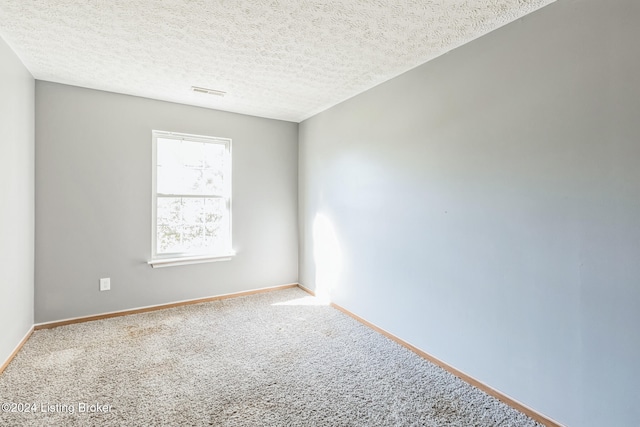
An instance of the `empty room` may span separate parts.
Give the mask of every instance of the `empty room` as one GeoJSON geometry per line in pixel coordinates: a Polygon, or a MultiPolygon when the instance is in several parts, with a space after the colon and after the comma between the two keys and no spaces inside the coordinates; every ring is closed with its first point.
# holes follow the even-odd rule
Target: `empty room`
{"type": "Polygon", "coordinates": [[[640,5],[636,0],[346,0],[194,1],[0,0],[0,426],[421,426],[634,427],[640,425],[640,5]]]}

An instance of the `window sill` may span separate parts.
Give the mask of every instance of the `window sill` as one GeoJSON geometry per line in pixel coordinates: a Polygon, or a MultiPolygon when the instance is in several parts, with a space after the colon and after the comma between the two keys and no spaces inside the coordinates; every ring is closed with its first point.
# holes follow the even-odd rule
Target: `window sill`
{"type": "Polygon", "coordinates": [[[235,251],[227,254],[221,255],[188,256],[173,258],[165,258],[153,259],[147,262],[152,268],[158,268],[176,266],[194,264],[231,260],[234,255],[235,257],[235,251]]]}

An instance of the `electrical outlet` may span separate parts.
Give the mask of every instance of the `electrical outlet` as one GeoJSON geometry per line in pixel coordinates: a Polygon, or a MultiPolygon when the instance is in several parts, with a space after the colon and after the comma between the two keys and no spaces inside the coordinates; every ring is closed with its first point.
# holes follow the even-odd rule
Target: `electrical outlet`
{"type": "Polygon", "coordinates": [[[99,290],[102,291],[109,291],[110,289],[110,278],[101,278],[99,282],[99,290]]]}

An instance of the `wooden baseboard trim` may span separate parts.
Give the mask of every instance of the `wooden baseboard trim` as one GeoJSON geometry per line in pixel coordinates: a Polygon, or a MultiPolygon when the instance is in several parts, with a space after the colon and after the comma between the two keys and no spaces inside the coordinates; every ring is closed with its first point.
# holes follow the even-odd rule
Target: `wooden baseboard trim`
{"type": "Polygon", "coordinates": [[[124,316],[149,312],[188,305],[203,303],[221,300],[246,296],[298,287],[298,283],[282,285],[239,292],[176,302],[125,310],[94,315],[49,322],[41,323],[34,325],[34,330],[49,329],[73,324],[124,316]]]}
{"type": "Polygon", "coordinates": [[[0,366],[0,375],[2,374],[25,344],[30,338],[34,331],[33,325],[28,331],[20,342],[9,356],[5,362],[0,366]]]}
{"type": "MultiPolygon", "coordinates": [[[[470,376],[402,339],[355,314],[337,304],[331,302],[331,306],[386,337],[406,348],[432,363],[447,371],[471,385],[494,397],[538,422],[548,427],[564,427],[562,424],[542,414],[520,402],[470,376]]],[[[315,292],[299,284],[298,287],[311,295],[315,295],[315,292]]]]}
{"type": "Polygon", "coordinates": [[[315,292],[312,290],[303,286],[304,285],[298,284],[297,286],[302,290],[306,292],[312,296],[315,296],[315,292]]]}

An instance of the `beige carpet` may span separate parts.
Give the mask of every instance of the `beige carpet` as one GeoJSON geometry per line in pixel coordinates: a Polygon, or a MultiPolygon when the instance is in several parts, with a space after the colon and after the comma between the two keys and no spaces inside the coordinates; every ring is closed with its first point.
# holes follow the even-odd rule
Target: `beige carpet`
{"type": "Polygon", "coordinates": [[[5,426],[429,426],[541,426],[530,419],[332,308],[313,304],[314,299],[299,289],[288,289],[269,293],[67,326],[36,332],[0,378],[0,425],[5,426]]]}

